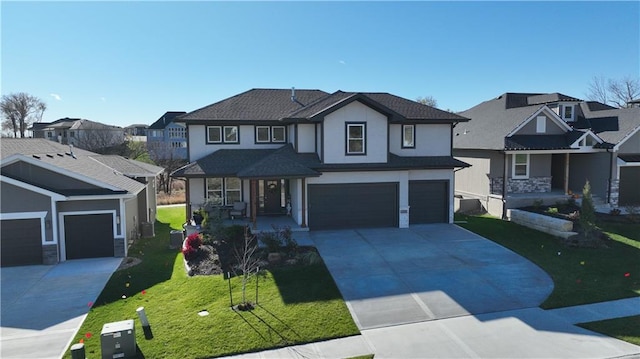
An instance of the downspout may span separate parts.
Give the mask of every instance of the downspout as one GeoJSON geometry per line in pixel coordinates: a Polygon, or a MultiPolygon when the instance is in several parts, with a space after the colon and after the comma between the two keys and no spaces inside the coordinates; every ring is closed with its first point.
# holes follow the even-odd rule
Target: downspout
{"type": "Polygon", "coordinates": [[[611,152],[608,148],[606,151],[610,153],[611,153],[610,160],[609,173],[609,177],[607,191],[607,204],[611,205],[611,189],[613,177],[613,160],[615,153],[616,152],[611,152]]]}
{"type": "Polygon", "coordinates": [[[507,195],[507,185],[508,169],[508,165],[507,154],[504,150],[503,153],[504,157],[503,166],[503,178],[502,199],[502,219],[505,220],[507,219],[507,201],[506,203],[507,195]]]}

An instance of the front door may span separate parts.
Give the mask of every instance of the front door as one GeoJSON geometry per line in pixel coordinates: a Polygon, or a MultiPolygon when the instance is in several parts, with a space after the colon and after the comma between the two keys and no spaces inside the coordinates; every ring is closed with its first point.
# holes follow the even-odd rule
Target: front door
{"type": "Polygon", "coordinates": [[[280,180],[264,180],[264,208],[263,210],[265,214],[278,214],[282,212],[281,191],[281,185],[280,180]]]}

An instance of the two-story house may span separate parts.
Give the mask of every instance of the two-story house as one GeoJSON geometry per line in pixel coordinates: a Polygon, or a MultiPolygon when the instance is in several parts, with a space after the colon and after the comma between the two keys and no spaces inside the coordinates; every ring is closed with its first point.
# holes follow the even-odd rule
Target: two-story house
{"type": "Polygon", "coordinates": [[[64,144],[71,144],[77,147],[88,150],[96,150],[121,144],[125,139],[125,133],[124,129],[118,126],[109,125],[85,119],[67,117],[48,123],[34,123],[30,129],[34,138],[44,138],[64,144]]]}
{"type": "Polygon", "coordinates": [[[174,172],[173,176],[187,178],[188,214],[208,201],[227,206],[242,200],[248,205],[247,215],[255,222],[257,215],[290,215],[298,225],[315,229],[374,227],[407,227],[411,224],[428,223],[451,223],[453,219],[453,193],[454,169],[467,166],[464,162],[454,159],[451,152],[452,128],[467,118],[386,93],[336,92],[330,94],[319,90],[253,89],[178,117],[176,121],[187,125],[189,159],[190,163],[174,172]]]}
{"type": "Polygon", "coordinates": [[[147,128],[147,147],[153,160],[176,160],[181,159],[185,160],[188,158],[187,147],[186,127],[183,123],[175,122],[175,118],[186,113],[185,111],[168,111],[147,128]]]}
{"type": "Polygon", "coordinates": [[[455,191],[457,196],[479,200],[482,206],[492,215],[503,216],[507,209],[531,205],[537,200],[550,204],[566,200],[570,194],[580,194],[587,180],[597,201],[612,207],[640,202],[633,183],[640,180],[640,161],[637,156],[640,152],[640,108],[618,109],[595,102],[588,102],[558,93],[506,93],[459,113],[474,120],[456,127],[453,139],[454,155],[473,166],[456,172],[455,191]]]}

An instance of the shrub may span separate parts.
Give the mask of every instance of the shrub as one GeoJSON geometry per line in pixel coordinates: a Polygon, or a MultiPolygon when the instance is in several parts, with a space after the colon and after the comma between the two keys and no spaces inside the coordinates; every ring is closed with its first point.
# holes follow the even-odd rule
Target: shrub
{"type": "Polygon", "coordinates": [[[294,253],[297,251],[298,245],[294,238],[293,240],[292,234],[292,230],[289,226],[279,227],[275,225],[271,227],[274,229],[274,232],[264,232],[260,235],[259,239],[267,248],[270,253],[279,252],[283,248],[290,253],[294,253]]]}
{"type": "Polygon", "coordinates": [[[264,232],[259,235],[259,238],[260,242],[264,244],[267,248],[268,252],[272,253],[277,252],[279,252],[281,247],[282,247],[282,244],[279,237],[277,233],[271,232],[264,232]]]}
{"type": "Polygon", "coordinates": [[[183,247],[182,252],[186,260],[188,261],[194,258],[197,254],[199,248],[202,244],[202,239],[201,235],[197,233],[194,233],[188,236],[183,247]]]}
{"type": "Polygon", "coordinates": [[[310,251],[304,253],[300,255],[300,262],[305,265],[313,265],[320,264],[322,263],[322,259],[320,255],[315,251],[310,251]]]}
{"type": "Polygon", "coordinates": [[[595,211],[591,195],[591,189],[589,181],[586,182],[583,188],[583,195],[580,212],[579,223],[585,237],[590,238],[596,228],[595,227],[595,211]]]}

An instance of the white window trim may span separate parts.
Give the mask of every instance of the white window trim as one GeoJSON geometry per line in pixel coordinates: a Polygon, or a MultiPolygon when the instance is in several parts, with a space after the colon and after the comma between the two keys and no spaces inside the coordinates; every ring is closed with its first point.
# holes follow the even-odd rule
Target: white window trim
{"type": "Polygon", "coordinates": [[[366,154],[366,123],[347,123],[346,130],[346,155],[362,155],[366,154]],[[362,127],[362,150],[357,152],[355,151],[350,151],[349,144],[349,140],[360,140],[360,138],[350,138],[350,131],[349,131],[351,127],[362,127]]]}
{"type": "Polygon", "coordinates": [[[235,192],[239,193],[240,200],[242,200],[243,185],[241,179],[239,179],[239,188],[233,189],[229,189],[227,184],[227,180],[232,177],[209,177],[205,179],[205,191],[206,201],[210,200],[209,192],[214,192],[213,190],[209,190],[209,184],[208,179],[220,179],[221,181],[220,193],[221,203],[220,205],[233,205],[233,203],[229,203],[229,199],[228,192],[235,192]]]}
{"type": "Polygon", "coordinates": [[[536,119],[536,133],[545,133],[546,131],[546,116],[537,116],[536,119]]]}
{"type": "Polygon", "coordinates": [[[206,129],[207,143],[223,143],[223,139],[224,141],[222,126],[207,126],[206,129]],[[210,130],[213,129],[217,129],[219,132],[219,136],[220,140],[217,141],[211,140],[210,135],[210,130]]]}
{"type": "Polygon", "coordinates": [[[256,126],[255,129],[256,143],[270,143],[271,141],[271,131],[270,126],[256,126]],[[260,140],[258,134],[259,129],[267,129],[267,139],[265,140],[260,140]]]}
{"type": "Polygon", "coordinates": [[[274,143],[285,143],[286,141],[286,127],[284,126],[272,126],[271,129],[271,141],[274,143]],[[274,130],[277,128],[282,129],[283,133],[283,139],[281,140],[277,140],[275,139],[274,130]]]}
{"type": "Polygon", "coordinates": [[[515,152],[512,156],[512,170],[511,174],[513,179],[527,179],[529,178],[530,170],[530,154],[515,154],[515,152]],[[526,157],[526,174],[524,175],[516,175],[516,159],[517,155],[525,155],[526,157]]]}
{"type": "Polygon", "coordinates": [[[414,125],[402,125],[402,130],[401,128],[402,134],[402,140],[401,147],[404,148],[415,148],[415,137],[416,126],[414,125]],[[406,136],[405,128],[406,128],[408,127],[412,128],[411,134],[412,136],[411,140],[412,144],[410,145],[405,145],[406,139],[405,134],[406,136]]]}
{"type": "Polygon", "coordinates": [[[239,126],[223,126],[223,137],[222,139],[224,143],[239,143],[239,126]],[[235,127],[235,135],[236,139],[232,141],[230,140],[228,141],[226,136],[227,132],[226,130],[229,129],[234,129],[235,127]]]}
{"type": "Polygon", "coordinates": [[[575,106],[571,104],[563,104],[561,110],[561,118],[566,121],[573,122],[575,118],[575,106]],[[565,117],[565,109],[567,108],[571,108],[571,116],[569,117],[565,117]]]}

